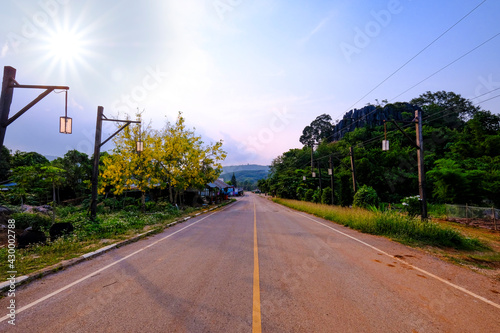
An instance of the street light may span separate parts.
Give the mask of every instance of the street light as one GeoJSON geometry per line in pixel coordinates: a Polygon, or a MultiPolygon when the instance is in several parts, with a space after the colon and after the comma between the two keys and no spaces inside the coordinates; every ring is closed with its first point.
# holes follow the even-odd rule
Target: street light
{"type": "Polygon", "coordinates": [[[66,86],[27,85],[20,84],[15,80],[16,74],[16,69],[5,65],[0,96],[0,146],[2,148],[7,127],[45,97],[55,90],[66,90],[66,97],[65,116],[60,118],[60,132],[62,133],[71,134],[71,129],[72,119],[67,116],[67,92],[70,88],[66,86]],[[11,104],[12,102],[14,89],[46,89],[39,96],[25,106],[15,114],[11,116],[9,116],[11,104]]]}
{"type": "Polygon", "coordinates": [[[72,118],[68,117],[60,117],[60,133],[67,134],[72,134],[72,118]]]}
{"type": "Polygon", "coordinates": [[[137,141],[136,144],[136,151],[139,152],[143,152],[144,148],[144,145],[142,141],[137,141]]]}
{"type": "Polygon", "coordinates": [[[61,117],[60,118],[60,133],[67,134],[71,134],[72,132],[72,118],[68,117],[67,114],[67,105],[68,105],[67,101],[68,97],[67,90],[65,92],[65,116],[61,117]]]}

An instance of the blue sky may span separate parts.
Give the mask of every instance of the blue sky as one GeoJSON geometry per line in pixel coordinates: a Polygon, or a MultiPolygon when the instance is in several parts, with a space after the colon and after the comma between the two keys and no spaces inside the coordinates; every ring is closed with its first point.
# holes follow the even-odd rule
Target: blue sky
{"type": "MultiPolygon", "coordinates": [[[[158,130],[168,121],[175,121],[178,111],[182,111],[187,123],[208,142],[223,139],[228,156],[225,165],[253,163],[268,164],[276,157],[289,149],[302,146],[298,140],[304,127],[319,115],[326,113],[337,119],[351,108],[360,108],[376,100],[407,101],[427,91],[452,91],[479,103],[484,109],[500,113],[499,100],[481,101],[499,95],[500,91],[474,98],[500,87],[500,35],[423,83],[401,95],[406,90],[500,32],[500,2],[495,0],[434,1],[426,0],[353,0],[347,1],[221,0],[144,1],[50,0],[23,1],[3,0],[0,6],[0,65],[17,68],[17,81],[22,84],[66,85],[70,87],[68,112],[74,123],[72,135],[58,134],[58,120],[64,113],[64,94],[53,93],[8,127],[4,144],[11,150],[36,151],[46,155],[62,156],[69,149],[77,149],[90,155],[93,145],[97,107],[102,105],[108,117],[133,116],[137,108],[144,111],[143,118],[158,130]],[[368,96],[363,96],[479,4],[476,10],[368,96]]],[[[11,116],[41,92],[16,89],[11,109],[11,116]]],[[[104,135],[113,133],[114,128],[109,124],[104,135]]],[[[113,149],[111,142],[102,149],[113,149]]]]}

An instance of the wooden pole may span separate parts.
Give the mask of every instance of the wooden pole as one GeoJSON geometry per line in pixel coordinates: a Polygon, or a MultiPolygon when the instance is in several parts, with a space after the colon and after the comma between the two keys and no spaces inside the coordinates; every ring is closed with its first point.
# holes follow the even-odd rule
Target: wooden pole
{"type": "Polygon", "coordinates": [[[321,173],[321,167],[319,159],[318,161],[318,166],[319,178],[319,182],[320,192],[322,192],[322,188],[321,173]]]}
{"type": "Polygon", "coordinates": [[[99,162],[100,156],[100,152],[102,133],[102,128],[103,108],[102,106],[98,106],[96,125],[95,143],[94,152],[94,157],[92,175],[92,181],[91,204],[91,220],[95,221],[96,217],[96,213],[98,189],[99,162]]]}
{"type": "Polygon", "coordinates": [[[332,156],[330,156],[329,159],[329,165],[331,172],[331,192],[332,190],[331,199],[331,204],[334,205],[334,172],[332,160],[332,156]]]}
{"type": "Polygon", "coordinates": [[[421,219],[424,220],[428,218],[427,211],[426,186],[426,180],[424,166],[424,150],[422,130],[422,110],[416,110],[415,113],[417,142],[416,143],[418,147],[417,154],[418,165],[419,183],[419,191],[421,203],[421,219]]]}
{"type": "Polygon", "coordinates": [[[16,69],[9,66],[5,66],[1,91],[0,102],[0,150],[3,145],[6,131],[8,124],[10,108],[12,101],[14,88],[8,86],[15,80],[16,73],[16,69]]]}

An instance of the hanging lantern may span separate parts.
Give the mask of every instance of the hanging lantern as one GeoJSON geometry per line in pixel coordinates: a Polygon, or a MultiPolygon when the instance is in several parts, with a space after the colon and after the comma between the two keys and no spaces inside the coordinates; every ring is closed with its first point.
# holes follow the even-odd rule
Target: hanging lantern
{"type": "Polygon", "coordinates": [[[387,140],[383,140],[382,143],[382,150],[384,151],[388,151],[389,149],[389,141],[387,140]]]}
{"type": "Polygon", "coordinates": [[[67,134],[72,134],[72,118],[68,117],[67,116],[67,91],[66,89],[65,96],[65,116],[61,117],[60,118],[60,133],[67,134]]]}

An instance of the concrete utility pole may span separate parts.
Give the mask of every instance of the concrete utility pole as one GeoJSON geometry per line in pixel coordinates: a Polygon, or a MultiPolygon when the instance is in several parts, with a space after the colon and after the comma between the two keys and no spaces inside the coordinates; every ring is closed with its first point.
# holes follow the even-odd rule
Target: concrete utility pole
{"type": "Polygon", "coordinates": [[[424,150],[422,130],[422,110],[415,110],[416,134],[416,143],[418,147],[417,154],[418,165],[419,183],[419,192],[421,203],[421,216],[422,220],[427,219],[428,215],[427,214],[426,184],[426,179],[424,167],[424,150]]]}
{"type": "Polygon", "coordinates": [[[351,166],[352,172],[353,188],[355,194],[357,191],[356,172],[355,162],[354,155],[354,151],[352,145],[350,148],[351,166]]]}

